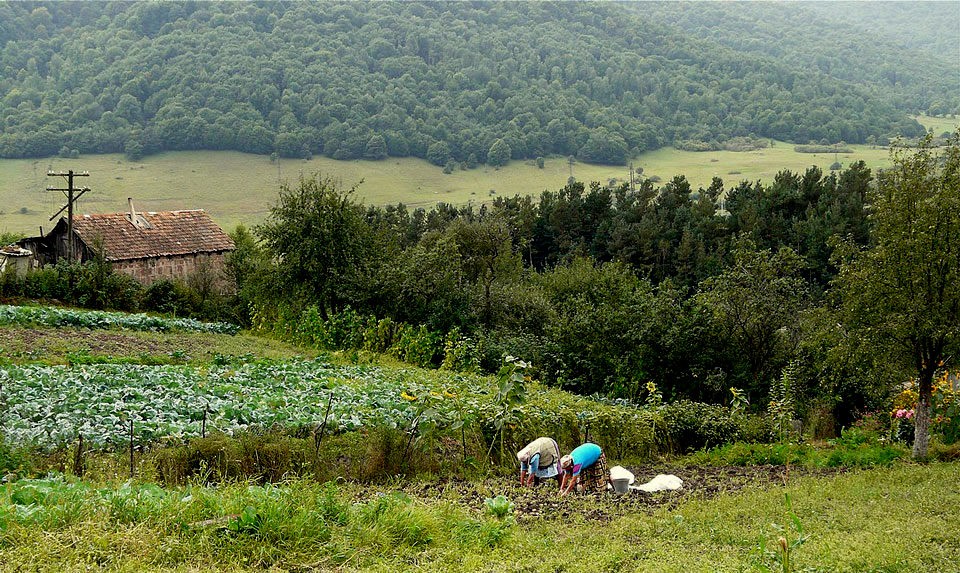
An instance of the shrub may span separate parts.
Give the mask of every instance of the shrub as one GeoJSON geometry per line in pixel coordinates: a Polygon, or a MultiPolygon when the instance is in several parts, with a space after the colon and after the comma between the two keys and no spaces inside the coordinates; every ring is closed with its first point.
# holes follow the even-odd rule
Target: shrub
{"type": "Polygon", "coordinates": [[[685,400],[665,405],[660,410],[667,439],[667,448],[674,452],[686,452],[759,437],[763,440],[771,438],[771,431],[769,422],[759,417],[749,416],[734,416],[727,407],[687,401],[685,400]]]}
{"type": "Polygon", "coordinates": [[[462,336],[459,329],[455,328],[446,335],[444,342],[444,357],[440,368],[461,372],[476,372],[480,370],[480,361],[481,351],[478,342],[469,337],[462,336]]]}
{"type": "Polygon", "coordinates": [[[953,462],[960,461],[960,443],[955,443],[947,445],[936,442],[930,444],[930,451],[929,451],[931,459],[944,462],[953,462]]]}
{"type": "Polygon", "coordinates": [[[798,153],[852,153],[853,150],[841,144],[830,145],[828,144],[810,144],[806,145],[796,145],[793,150],[798,153]]]}
{"type": "Polygon", "coordinates": [[[388,318],[378,320],[372,317],[368,321],[363,333],[363,349],[373,352],[382,353],[386,353],[396,344],[401,325],[388,318]]]}
{"type": "Polygon", "coordinates": [[[429,331],[425,325],[414,327],[405,324],[400,330],[398,342],[392,352],[403,361],[422,367],[429,367],[436,364],[435,358],[440,352],[440,336],[436,333],[429,331]]]}
{"type": "Polygon", "coordinates": [[[811,446],[792,444],[772,444],[740,442],[721,446],[708,450],[702,450],[693,454],[687,458],[688,463],[696,464],[722,466],[727,465],[741,466],[758,465],[816,465],[816,452],[811,446]]]}
{"type": "Polygon", "coordinates": [[[908,452],[902,447],[880,444],[871,444],[858,447],[839,447],[830,452],[826,462],[828,467],[867,467],[880,465],[887,466],[897,459],[907,456],[908,452]]]}

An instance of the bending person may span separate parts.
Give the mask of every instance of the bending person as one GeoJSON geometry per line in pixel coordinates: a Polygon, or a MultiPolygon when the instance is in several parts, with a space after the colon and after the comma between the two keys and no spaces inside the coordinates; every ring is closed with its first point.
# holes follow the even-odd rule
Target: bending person
{"type": "Polygon", "coordinates": [[[561,474],[560,493],[562,497],[571,491],[579,481],[585,491],[606,491],[607,479],[607,470],[605,457],[600,447],[592,443],[584,443],[576,448],[568,455],[562,457],[560,462],[562,475],[561,474]]]}
{"type": "Polygon", "coordinates": [[[553,478],[559,476],[559,468],[560,450],[555,440],[547,437],[540,437],[527,445],[516,454],[521,465],[520,472],[520,482],[522,486],[531,486],[535,483],[539,483],[539,480],[553,478]]]}

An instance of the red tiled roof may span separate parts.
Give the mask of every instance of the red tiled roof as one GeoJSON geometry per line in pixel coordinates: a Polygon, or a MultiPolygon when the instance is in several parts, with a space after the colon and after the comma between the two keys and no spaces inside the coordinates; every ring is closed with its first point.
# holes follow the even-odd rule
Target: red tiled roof
{"type": "Polygon", "coordinates": [[[97,214],[74,217],[74,231],[88,247],[93,247],[97,239],[101,240],[107,259],[113,261],[202,253],[230,251],[234,249],[234,242],[203,210],[199,209],[157,212],[137,212],[150,226],[140,229],[131,222],[128,213],[97,214]]]}

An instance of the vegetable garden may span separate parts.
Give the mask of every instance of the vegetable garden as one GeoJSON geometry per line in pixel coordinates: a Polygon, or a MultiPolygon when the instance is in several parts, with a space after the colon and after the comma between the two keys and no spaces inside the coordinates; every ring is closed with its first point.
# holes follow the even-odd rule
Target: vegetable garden
{"type": "Polygon", "coordinates": [[[236,334],[240,328],[235,325],[222,322],[203,322],[188,318],[170,318],[139,314],[90,310],[80,310],[51,307],[39,307],[0,305],[0,326],[5,325],[60,327],[80,327],[94,329],[117,329],[166,332],[172,331],[195,332],[205,332],[223,334],[236,334]]]}

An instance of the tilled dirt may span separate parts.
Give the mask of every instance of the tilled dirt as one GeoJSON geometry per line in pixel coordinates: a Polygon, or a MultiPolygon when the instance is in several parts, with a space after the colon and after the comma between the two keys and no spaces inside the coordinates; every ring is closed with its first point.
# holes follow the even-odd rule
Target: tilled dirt
{"type": "Polygon", "coordinates": [[[50,329],[17,327],[0,329],[0,347],[4,347],[14,354],[13,358],[30,359],[43,359],[46,355],[61,353],[65,351],[86,351],[92,354],[113,355],[122,356],[144,354],[162,354],[178,350],[177,341],[166,340],[162,338],[115,331],[91,331],[79,329],[57,329],[53,336],[50,329]]]}
{"type": "Polygon", "coordinates": [[[514,514],[517,520],[578,518],[590,521],[608,521],[619,516],[636,513],[649,513],[661,507],[674,507],[684,500],[694,498],[711,498],[723,493],[735,492],[747,488],[779,486],[800,475],[832,475],[839,471],[834,469],[810,469],[779,466],[734,467],[645,465],[627,467],[636,477],[636,485],[647,482],[659,474],[672,474],[683,480],[683,486],[680,490],[651,493],[632,491],[626,494],[594,494],[574,493],[559,498],[557,481],[551,480],[534,488],[521,488],[516,481],[505,478],[475,482],[453,479],[405,486],[402,490],[416,500],[445,500],[462,506],[481,511],[485,508],[485,498],[503,494],[514,504],[514,514]]]}

